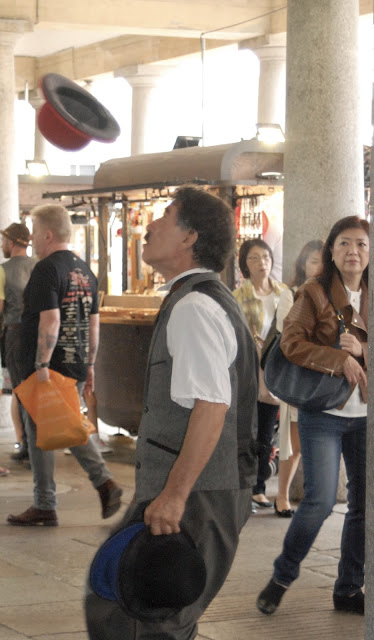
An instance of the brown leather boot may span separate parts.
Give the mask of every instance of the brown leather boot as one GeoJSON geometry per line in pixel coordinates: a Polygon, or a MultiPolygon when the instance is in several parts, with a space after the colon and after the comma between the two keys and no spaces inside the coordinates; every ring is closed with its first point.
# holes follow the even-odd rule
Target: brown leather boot
{"type": "Polygon", "coordinates": [[[116,513],[119,509],[121,505],[121,500],[122,490],[113,480],[109,479],[96,489],[99,493],[100,498],[102,507],[102,518],[105,519],[110,517],[116,513]]]}
{"type": "Polygon", "coordinates": [[[55,510],[43,510],[32,506],[24,512],[18,515],[9,515],[7,519],[8,523],[12,525],[21,526],[34,526],[38,525],[51,526],[58,526],[58,522],[57,515],[55,510]]]}

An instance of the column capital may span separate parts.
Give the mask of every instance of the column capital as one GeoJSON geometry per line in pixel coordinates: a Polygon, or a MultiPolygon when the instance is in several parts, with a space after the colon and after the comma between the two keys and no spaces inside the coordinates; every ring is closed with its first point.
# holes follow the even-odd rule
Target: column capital
{"type": "Polygon", "coordinates": [[[166,72],[175,67],[171,65],[153,66],[155,65],[129,65],[116,70],[113,73],[114,77],[124,77],[132,87],[147,87],[152,88],[156,86],[159,80],[166,72]]]}
{"type": "Polygon", "coordinates": [[[45,103],[45,99],[43,95],[41,90],[38,88],[29,92],[28,100],[32,107],[36,110],[37,110],[45,103]]]}
{"type": "Polygon", "coordinates": [[[266,46],[251,50],[259,58],[260,62],[286,62],[286,46],[266,46]]]}
{"type": "Polygon", "coordinates": [[[268,34],[244,40],[239,43],[239,49],[249,49],[255,53],[260,59],[286,60],[286,33],[281,33],[279,34],[268,34]]]}
{"type": "Polygon", "coordinates": [[[15,46],[17,41],[24,33],[29,32],[33,30],[33,25],[29,20],[9,19],[0,18],[0,46],[4,45],[8,45],[10,47],[15,46]]]}

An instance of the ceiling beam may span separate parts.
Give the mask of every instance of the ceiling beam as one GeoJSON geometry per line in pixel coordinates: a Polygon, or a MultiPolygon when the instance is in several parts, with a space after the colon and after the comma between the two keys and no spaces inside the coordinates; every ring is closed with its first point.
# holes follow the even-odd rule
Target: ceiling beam
{"type": "MultiPolygon", "coordinates": [[[[23,92],[26,80],[30,90],[35,88],[39,79],[47,73],[59,73],[74,81],[109,73],[126,66],[154,63],[200,52],[200,40],[195,38],[179,38],[132,36],[124,36],[82,47],[68,49],[52,55],[36,58],[16,57],[16,76],[17,92],[23,92]]],[[[215,48],[230,44],[230,41],[207,40],[207,48],[215,48]]]]}

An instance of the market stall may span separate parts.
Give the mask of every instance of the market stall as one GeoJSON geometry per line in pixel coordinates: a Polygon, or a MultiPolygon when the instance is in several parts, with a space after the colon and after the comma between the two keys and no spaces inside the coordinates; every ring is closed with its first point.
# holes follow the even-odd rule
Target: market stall
{"type": "MultiPolygon", "coordinates": [[[[164,153],[142,155],[107,161],[101,165],[95,175],[92,189],[70,192],[48,193],[44,196],[57,198],[77,216],[85,216],[87,260],[98,276],[99,288],[103,293],[103,304],[100,310],[101,338],[96,367],[96,387],[99,417],[108,424],[136,433],[141,414],[144,374],[154,318],[162,300],[156,290],[162,282],[162,276],[143,263],[141,258],[143,239],[148,224],[157,217],[161,216],[176,187],[185,183],[199,184],[228,200],[235,211],[238,247],[244,239],[262,236],[271,219],[278,218],[281,226],[283,207],[283,143],[270,147],[254,139],[233,144],[210,147],[192,147],[164,153]]],[[[233,261],[222,276],[232,289],[239,280],[239,272],[233,261]]]]}

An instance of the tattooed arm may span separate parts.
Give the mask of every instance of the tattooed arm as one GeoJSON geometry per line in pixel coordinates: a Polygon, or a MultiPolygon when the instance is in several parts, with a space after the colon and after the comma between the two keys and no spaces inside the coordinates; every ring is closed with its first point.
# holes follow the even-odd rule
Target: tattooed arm
{"type": "Polygon", "coordinates": [[[94,390],[94,365],[98,348],[99,340],[99,313],[90,315],[90,326],[89,349],[89,363],[86,382],[85,384],[84,393],[92,393],[94,390]]]}
{"type": "MultiPolygon", "coordinates": [[[[43,363],[50,362],[58,337],[60,325],[60,310],[57,308],[40,312],[39,320],[37,349],[36,358],[36,362],[43,363]]],[[[37,376],[39,381],[44,381],[49,379],[49,369],[46,367],[37,370],[37,376]]]]}

